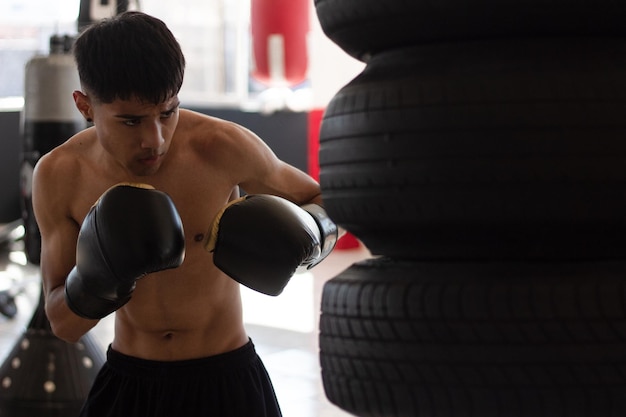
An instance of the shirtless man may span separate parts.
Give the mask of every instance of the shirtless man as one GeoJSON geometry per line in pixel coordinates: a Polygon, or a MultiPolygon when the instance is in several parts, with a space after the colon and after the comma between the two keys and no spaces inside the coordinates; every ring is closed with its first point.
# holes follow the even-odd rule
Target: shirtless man
{"type": "Polygon", "coordinates": [[[82,89],[73,93],[77,109],[94,125],[79,133],[40,159],[34,174],[33,203],[42,238],[41,269],[48,318],[57,337],[73,343],[97,324],[99,319],[115,310],[115,336],[107,352],[107,360],[91,391],[80,416],[169,416],[275,417],[281,415],[271,383],[243,327],[239,283],[270,294],[279,292],[298,265],[313,266],[331,252],[338,230],[323,214],[319,184],[301,171],[279,160],[257,136],[239,125],[179,108],[178,93],[183,81],[184,57],[176,40],[161,21],[139,12],[128,12],[92,25],[77,38],[74,48],[82,89]],[[128,244],[141,229],[137,241],[157,241],[154,245],[128,244]],[[285,255],[293,245],[299,259],[285,255]],[[268,255],[278,245],[281,259],[268,255]],[[284,220],[288,227],[277,227],[275,218],[284,220]],[[240,186],[248,198],[240,199],[240,186]]]}

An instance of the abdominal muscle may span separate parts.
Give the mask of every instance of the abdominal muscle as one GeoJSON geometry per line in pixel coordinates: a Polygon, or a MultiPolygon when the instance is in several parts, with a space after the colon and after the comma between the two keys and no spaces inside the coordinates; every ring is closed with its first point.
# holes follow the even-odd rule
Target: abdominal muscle
{"type": "Polygon", "coordinates": [[[202,265],[203,271],[193,271],[187,260],[181,267],[149,275],[139,280],[130,302],[116,312],[115,325],[115,336],[112,345],[113,349],[127,355],[151,360],[170,361],[193,359],[211,356],[237,349],[247,343],[248,339],[242,321],[242,310],[239,284],[222,273],[212,263],[202,265]]]}

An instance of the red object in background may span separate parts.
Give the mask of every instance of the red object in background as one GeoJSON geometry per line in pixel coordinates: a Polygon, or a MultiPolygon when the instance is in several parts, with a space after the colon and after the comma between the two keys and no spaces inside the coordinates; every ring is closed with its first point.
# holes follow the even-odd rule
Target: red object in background
{"type": "Polygon", "coordinates": [[[251,0],[251,20],[252,50],[254,62],[251,74],[253,78],[269,86],[292,86],[303,82],[307,79],[308,61],[307,36],[309,29],[309,0],[251,0]]]}
{"type": "Polygon", "coordinates": [[[322,109],[314,109],[309,111],[308,116],[308,174],[319,182],[319,138],[321,123],[323,118],[324,110],[322,109]]]}
{"type": "MultiPolygon", "coordinates": [[[[314,178],[319,181],[319,133],[324,111],[323,109],[314,109],[309,112],[308,117],[308,173],[314,178]]],[[[360,247],[360,243],[356,237],[349,233],[347,233],[337,242],[336,249],[352,249],[360,247]]]]}

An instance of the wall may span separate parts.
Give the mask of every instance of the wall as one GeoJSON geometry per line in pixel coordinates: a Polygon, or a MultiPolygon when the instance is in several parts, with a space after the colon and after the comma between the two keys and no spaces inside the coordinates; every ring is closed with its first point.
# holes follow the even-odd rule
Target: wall
{"type": "Polygon", "coordinates": [[[330,40],[323,32],[316,14],[313,1],[311,1],[312,8],[310,18],[311,31],[309,37],[309,77],[311,84],[313,95],[313,108],[324,108],[340,88],[346,84],[365,68],[365,64],[351,57],[330,40]]]}
{"type": "Polygon", "coordinates": [[[20,112],[0,112],[0,223],[5,223],[20,218],[19,187],[19,176],[21,144],[20,137],[20,112]]]}

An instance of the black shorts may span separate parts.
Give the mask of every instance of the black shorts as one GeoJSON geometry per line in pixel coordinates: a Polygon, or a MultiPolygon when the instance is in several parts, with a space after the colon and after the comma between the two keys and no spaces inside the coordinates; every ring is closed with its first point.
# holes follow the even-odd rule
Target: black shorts
{"type": "Polygon", "coordinates": [[[173,417],[177,416],[192,417],[281,417],[281,412],[270,379],[264,366],[256,352],[253,343],[249,343],[234,351],[205,358],[171,362],[151,361],[128,356],[108,348],[106,362],[96,378],[79,417],[173,417]]]}

